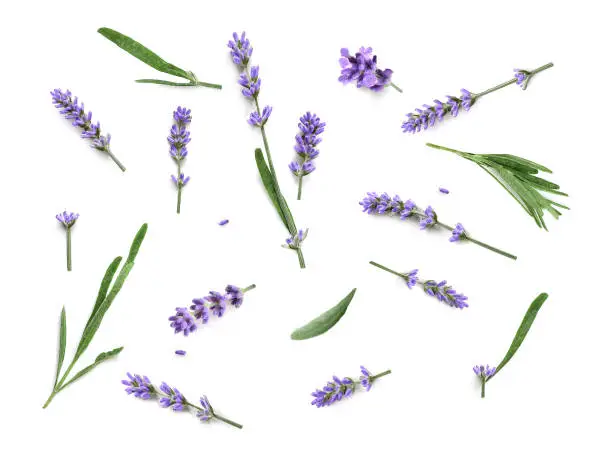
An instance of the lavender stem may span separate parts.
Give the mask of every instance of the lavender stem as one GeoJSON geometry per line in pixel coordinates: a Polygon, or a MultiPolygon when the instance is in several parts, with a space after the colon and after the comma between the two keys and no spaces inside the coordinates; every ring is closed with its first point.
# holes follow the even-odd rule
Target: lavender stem
{"type": "Polygon", "coordinates": [[[302,186],[302,182],[303,176],[300,172],[300,174],[298,177],[298,189],[297,200],[301,200],[302,186]]]}
{"type": "Polygon", "coordinates": [[[481,385],[481,398],[485,398],[485,387],[486,381],[483,379],[482,378],[481,385]]]}
{"type": "MultiPolygon", "coordinates": [[[[518,78],[514,78],[503,83],[493,87],[483,92],[474,94],[473,97],[474,100],[505,87],[517,82],[518,78]]],[[[539,67],[529,72],[529,75],[532,76],[540,72],[549,68],[553,67],[554,63],[549,63],[539,67]]]]}
{"type": "Polygon", "coordinates": [[[401,93],[403,93],[403,90],[396,85],[392,82],[390,82],[390,86],[391,86],[396,90],[401,93]]]}
{"type": "Polygon", "coordinates": [[[66,246],[67,254],[66,252],[67,258],[67,271],[72,271],[72,266],[71,245],[71,228],[67,226],[66,231],[66,246]]]}
{"type": "Polygon", "coordinates": [[[244,293],[245,293],[249,291],[250,290],[254,289],[257,286],[254,284],[252,284],[247,287],[240,290],[244,293]]]}
{"type": "Polygon", "coordinates": [[[388,370],[376,375],[375,375],[371,377],[371,381],[373,381],[377,379],[387,375],[391,373],[391,370],[388,370]]]}
{"type": "MultiPolygon", "coordinates": [[[[403,278],[407,277],[403,274],[398,272],[384,266],[380,264],[373,261],[370,261],[369,263],[383,270],[393,274],[399,277],[403,278]]],[[[390,373],[390,371],[387,372],[390,373]]]]}
{"type": "Polygon", "coordinates": [[[233,421],[218,415],[214,414],[214,418],[226,423],[239,429],[241,429],[244,427],[242,425],[233,421]]]}
{"type": "Polygon", "coordinates": [[[110,157],[121,170],[121,171],[125,172],[126,170],[125,166],[117,159],[111,151],[111,150],[107,148],[106,151],[107,153],[110,157]]]}

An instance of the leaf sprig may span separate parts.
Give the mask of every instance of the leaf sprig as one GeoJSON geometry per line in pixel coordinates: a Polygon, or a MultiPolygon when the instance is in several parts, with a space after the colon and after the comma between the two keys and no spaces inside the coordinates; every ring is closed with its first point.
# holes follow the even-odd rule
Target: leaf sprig
{"type": "Polygon", "coordinates": [[[193,72],[184,70],[166,61],[149,49],[143,45],[129,37],[109,28],[103,27],[97,31],[102,35],[133,56],[158,71],[174,76],[188,80],[188,82],[173,82],[164,80],[152,79],[140,79],[135,81],[139,83],[149,83],[173,86],[199,86],[218,89],[222,89],[222,85],[203,82],[199,81],[193,72]]]}
{"type": "Polygon", "coordinates": [[[60,320],[59,345],[56,375],[52,392],[42,408],[46,408],[57,394],[69,385],[92,370],[103,362],[117,355],[122,351],[123,347],[116,348],[98,355],[93,363],[83,369],[68,379],[69,375],[79,358],[84,354],[99,328],[104,317],[123,285],[134,265],[135,259],[146,234],[148,227],[146,223],[141,226],[132,243],[128,257],[115,279],[115,275],[122,261],[122,257],[115,258],[108,267],[101,283],[93,309],[84,329],[74,357],[62,376],[61,372],[65,356],[67,333],[67,326],[65,308],[62,309],[60,320]]]}
{"type": "Polygon", "coordinates": [[[548,230],[544,221],[544,211],[548,211],[556,220],[562,214],[556,207],[569,210],[567,206],[560,204],[545,197],[541,192],[545,192],[560,196],[569,196],[565,193],[560,191],[560,186],[537,176],[539,172],[552,173],[547,167],[517,156],[508,154],[476,154],[457,150],[433,144],[427,143],[429,147],[451,152],[475,163],[495,179],[521,206],[534,220],[539,227],[548,230]]]}

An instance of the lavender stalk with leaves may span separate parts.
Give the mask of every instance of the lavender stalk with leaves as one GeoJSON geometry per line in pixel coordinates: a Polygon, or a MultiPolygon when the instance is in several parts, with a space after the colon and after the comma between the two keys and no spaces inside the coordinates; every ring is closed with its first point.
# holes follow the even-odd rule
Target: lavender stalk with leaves
{"type": "Polygon", "coordinates": [[[82,333],[81,338],[73,358],[63,374],[61,374],[65,356],[67,335],[67,326],[65,308],[61,309],[58,356],[54,385],[51,393],[42,408],[47,407],[58,393],[105,361],[116,356],[123,350],[122,346],[100,354],[95,358],[94,362],[69,378],[67,378],[81,356],[85,353],[99,328],[105,315],[122,288],[133,267],[138,253],[147,231],[147,224],[143,224],[137,233],[132,243],[127,259],[119,270],[122,258],[118,257],[111,262],[102,280],[93,309],[82,333]],[[119,274],[115,277],[118,269],[119,274]]]}
{"type": "Polygon", "coordinates": [[[549,68],[553,67],[553,63],[549,63],[530,71],[516,68],[514,78],[479,93],[473,93],[465,89],[461,89],[461,97],[447,95],[447,99],[445,102],[435,99],[433,105],[425,104],[420,108],[416,108],[414,112],[406,115],[408,119],[401,126],[404,132],[415,134],[416,133],[434,126],[438,122],[442,122],[449,113],[452,117],[456,117],[461,109],[469,111],[476,101],[482,97],[503,88],[515,83],[525,91],[529,82],[534,75],[549,68]]]}
{"type": "Polygon", "coordinates": [[[424,210],[420,208],[411,200],[403,201],[397,194],[392,198],[386,193],[379,194],[374,192],[369,192],[365,198],[359,203],[362,207],[364,212],[371,214],[376,214],[399,215],[401,220],[414,219],[418,219],[420,228],[423,230],[433,228],[439,226],[451,232],[450,242],[469,241],[496,253],[511,259],[516,260],[516,256],[487,244],[476,239],[469,234],[461,223],[457,223],[454,228],[438,220],[437,214],[430,205],[424,210]]]}
{"type": "Polygon", "coordinates": [[[204,87],[218,89],[222,89],[221,85],[199,81],[195,74],[190,71],[186,71],[166,61],[140,43],[125,35],[109,28],[104,27],[97,30],[99,33],[125,51],[154,69],[173,76],[187,80],[187,82],[173,82],[165,80],[151,79],[140,79],[135,81],[138,83],[147,83],[165,85],[179,87],[204,87]]]}
{"type": "Polygon", "coordinates": [[[224,417],[216,412],[205,395],[200,397],[200,406],[192,403],[175,387],[170,386],[163,381],[159,387],[154,386],[148,377],[135,374],[127,373],[128,380],[122,380],[122,384],[126,386],[126,393],[142,400],[159,399],[159,404],[164,408],[170,408],[176,412],[187,411],[193,413],[202,422],[208,422],[214,420],[218,420],[242,430],[242,425],[224,417]]]}
{"type": "Polygon", "coordinates": [[[298,179],[298,192],[297,199],[301,200],[303,177],[311,173],[316,169],[313,160],[319,155],[319,151],[316,147],[322,140],[319,136],[324,130],[326,124],[315,114],[308,112],[301,117],[298,126],[300,133],[295,136],[296,143],[294,147],[297,157],[294,161],[290,163],[289,168],[298,179]]]}
{"type": "Polygon", "coordinates": [[[361,375],[358,379],[346,377],[341,379],[337,376],[333,376],[332,380],[327,383],[322,389],[318,389],[311,393],[314,398],[310,403],[318,408],[329,406],[353,395],[360,387],[364,390],[369,392],[374,382],[379,379],[391,373],[391,370],[387,370],[381,373],[375,375],[370,373],[368,369],[360,365],[361,375]]]}
{"type": "MultiPolygon", "coordinates": [[[[272,111],[272,107],[266,105],[262,111],[259,101],[259,94],[261,86],[261,79],[259,75],[259,66],[250,66],[250,61],[253,49],[244,32],[239,36],[235,31],[232,38],[228,43],[232,60],[239,68],[240,73],[238,82],[241,86],[243,96],[254,103],[255,109],[250,115],[246,122],[260,129],[266,155],[266,160],[260,148],[255,149],[255,159],[262,182],[285,227],[294,241],[299,239],[299,232],[287,203],[280,189],[272,159],[265,127],[272,111]]],[[[301,269],[306,267],[300,242],[289,247],[296,251],[301,269]]]]}
{"type": "Polygon", "coordinates": [[[338,80],[344,84],[355,82],[358,89],[364,87],[379,93],[389,85],[402,94],[403,91],[391,81],[393,71],[390,69],[383,70],[378,68],[377,61],[377,56],[373,55],[373,51],[371,47],[361,47],[354,56],[350,54],[348,48],[342,48],[340,52],[341,56],[339,62],[342,69],[338,80]]]}
{"type": "Polygon", "coordinates": [[[188,154],[187,145],[191,140],[190,133],[187,129],[187,125],[192,121],[191,110],[179,106],[173,113],[174,124],[172,125],[168,139],[170,147],[170,155],[177,166],[177,174],[170,176],[177,189],[177,214],[180,214],[181,204],[182,188],[189,182],[190,177],[186,177],[182,171],[182,164],[188,154]]]}
{"type": "Polygon", "coordinates": [[[67,119],[72,121],[72,125],[82,129],[81,136],[84,139],[89,139],[91,142],[90,146],[108,155],[123,172],[126,170],[122,163],[117,159],[110,149],[110,142],[111,138],[110,134],[103,135],[101,131],[100,123],[92,124],[92,113],[85,111],[83,102],[79,103],[78,97],[73,97],[70,89],[64,92],[60,89],[51,90],[52,102],[62,115],[67,119]]]}
{"type": "Polygon", "coordinates": [[[79,217],[78,213],[76,214],[71,212],[63,211],[65,212],[56,215],[56,219],[62,224],[65,229],[66,233],[66,247],[67,267],[67,271],[72,271],[71,236],[71,228],[76,222],[79,217]]]}

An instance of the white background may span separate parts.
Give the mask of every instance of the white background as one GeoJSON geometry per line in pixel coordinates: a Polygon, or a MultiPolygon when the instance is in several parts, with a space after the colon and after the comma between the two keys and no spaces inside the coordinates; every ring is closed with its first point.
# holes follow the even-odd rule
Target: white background
{"type": "Polygon", "coordinates": [[[601,2],[318,2],[234,2],[18,2],[3,8],[0,32],[2,47],[2,276],[2,388],[3,468],[124,468],[372,468],[609,468],[610,391],[609,214],[609,24],[601,2]],[[296,255],[279,247],[287,234],[263,191],[252,155],[261,137],[244,122],[251,107],[240,93],[226,44],[232,32],[246,29],[254,47],[253,64],[261,64],[261,103],[275,106],[268,130],[279,179],[299,226],[311,229],[304,251],[308,269],[299,271],[296,255]],[[100,352],[124,344],[124,352],[57,396],[47,410],[40,409],[50,391],[55,368],[59,312],[67,305],[69,360],[91,308],[103,272],[115,255],[126,254],[133,235],[145,220],[150,226],[136,265],[80,365],[84,367],[100,352]],[[513,153],[551,167],[572,209],[556,221],[546,216],[550,232],[541,231],[498,184],[470,161],[425,147],[426,141],[474,152],[513,153]],[[424,233],[413,223],[361,214],[358,202],[367,191],[385,191],[435,207],[442,221],[463,223],[474,236],[520,256],[516,263],[475,246],[448,244],[448,233],[424,233]],[[525,93],[514,85],[484,98],[472,110],[416,136],[401,133],[403,114],[464,87],[477,92],[511,78],[513,67],[533,68],[551,61],[556,65],[534,78],[525,93]],[[219,412],[244,424],[242,432],[218,422],[208,425],[125,395],[120,381],[127,370],[175,385],[193,400],[205,392],[219,412]],[[174,335],[166,320],[175,307],[228,284],[257,284],[242,306],[187,338],[174,335]],[[104,25],[123,32],[204,81],[223,83],[223,90],[171,88],[133,83],[136,78],[164,78],[96,33],[104,25]],[[112,135],[112,149],[129,169],[123,175],[112,162],[88,146],[51,105],[49,90],[69,87],[112,135]],[[389,90],[376,94],[337,82],[340,47],[356,48],[371,45],[404,93],[389,90]],[[295,201],[296,184],[288,169],[298,117],[309,109],[327,121],[317,171],[306,179],[303,201],[295,201]],[[192,138],[185,172],[193,178],[184,193],[183,214],[176,216],[166,136],[177,104],[193,109],[192,138]],[[334,375],[357,375],[360,363],[375,371],[394,370],[366,393],[324,410],[311,407],[309,393],[334,375]],[[453,310],[368,264],[372,259],[401,271],[419,267],[425,278],[446,279],[469,297],[470,309],[453,310]],[[471,366],[501,361],[530,302],[542,291],[550,294],[519,353],[489,386],[482,401],[471,366]],[[299,343],[289,340],[291,331],[336,303],[355,286],[358,291],[343,321],[324,336],[299,343]],[[65,272],[64,234],[53,215],[65,209],[81,213],[73,235],[74,272],[65,272]],[[184,359],[173,355],[176,348],[188,350],[184,359]],[[437,193],[440,185],[451,189],[448,197],[437,193]]]}

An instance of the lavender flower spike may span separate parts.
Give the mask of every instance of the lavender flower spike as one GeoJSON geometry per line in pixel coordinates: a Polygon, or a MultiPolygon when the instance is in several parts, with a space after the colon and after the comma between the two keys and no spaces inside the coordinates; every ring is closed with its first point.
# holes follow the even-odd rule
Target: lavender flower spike
{"type": "Polygon", "coordinates": [[[182,164],[188,154],[187,145],[191,140],[190,133],[187,129],[187,125],[192,121],[191,110],[178,106],[173,113],[173,118],[174,122],[171,128],[170,133],[167,139],[170,146],[169,152],[171,157],[177,165],[177,175],[171,175],[171,178],[177,188],[177,214],[180,214],[182,190],[191,178],[185,176],[181,169],[182,164]]]}
{"type": "Polygon", "coordinates": [[[355,81],[357,88],[365,87],[377,92],[383,90],[388,84],[401,93],[403,91],[391,81],[393,71],[389,69],[382,70],[377,67],[377,56],[372,54],[372,47],[367,48],[361,47],[357,53],[353,57],[347,48],[342,48],[340,52],[341,56],[339,62],[342,69],[339,81],[345,84],[355,81]]]}
{"type": "Polygon", "coordinates": [[[461,309],[468,307],[467,301],[467,297],[459,293],[444,281],[438,282],[430,280],[422,281],[418,278],[418,268],[407,273],[400,273],[373,261],[370,261],[370,264],[390,273],[402,278],[410,289],[419,283],[428,295],[435,297],[444,304],[461,309]]]}
{"type": "Polygon", "coordinates": [[[63,211],[65,212],[56,215],[56,219],[63,225],[66,231],[66,245],[67,267],[67,271],[72,271],[71,241],[71,228],[76,222],[79,217],[78,213],[76,214],[71,212],[63,211]]]}
{"type": "Polygon", "coordinates": [[[372,375],[364,366],[360,366],[361,375],[358,380],[347,377],[341,379],[337,376],[333,376],[332,380],[327,383],[322,389],[318,389],[310,395],[315,398],[310,403],[318,408],[332,405],[334,403],[340,401],[353,395],[359,384],[366,391],[370,391],[374,381],[382,377],[391,373],[391,369],[376,375],[372,375]]]}
{"type": "Polygon", "coordinates": [[[482,92],[478,93],[472,93],[465,89],[461,89],[461,97],[447,95],[447,101],[444,103],[439,100],[434,100],[434,105],[425,104],[420,108],[416,108],[414,112],[406,114],[407,118],[402,125],[403,133],[407,132],[413,134],[434,126],[436,122],[442,122],[447,113],[456,118],[461,108],[468,112],[474,103],[481,97],[512,84],[516,83],[524,89],[526,89],[529,79],[534,75],[553,66],[554,64],[550,63],[530,71],[519,69],[514,69],[515,73],[514,78],[482,92]]]}
{"type": "Polygon", "coordinates": [[[109,156],[122,171],[127,170],[110,150],[110,142],[111,138],[110,134],[102,135],[101,130],[100,123],[92,124],[92,113],[85,111],[83,103],[79,103],[78,97],[73,97],[69,89],[64,92],[60,89],[55,89],[51,92],[52,102],[62,115],[67,119],[72,121],[72,125],[82,129],[81,137],[91,141],[91,147],[103,152],[109,156]]]}
{"type": "Polygon", "coordinates": [[[474,372],[481,382],[481,398],[485,398],[485,385],[487,380],[494,375],[496,371],[496,367],[491,367],[487,364],[486,366],[482,365],[477,365],[472,368],[474,372]]]}
{"type": "Polygon", "coordinates": [[[228,46],[231,50],[231,56],[234,63],[243,68],[247,67],[249,63],[253,50],[248,39],[246,37],[246,33],[243,31],[240,38],[236,32],[233,33],[233,40],[228,41],[228,46]]]}
{"type": "Polygon", "coordinates": [[[170,325],[175,331],[175,333],[183,333],[185,337],[198,329],[198,320],[202,325],[208,323],[211,315],[221,318],[225,314],[228,304],[236,308],[242,306],[244,299],[244,294],[257,286],[253,284],[245,288],[240,288],[233,285],[227,285],[225,289],[225,294],[215,291],[210,291],[209,295],[199,298],[194,298],[189,309],[180,307],[176,309],[176,315],[169,317],[170,325]]]}
{"type": "Polygon", "coordinates": [[[297,199],[300,200],[302,191],[302,178],[316,170],[313,161],[320,153],[316,147],[322,140],[319,136],[323,132],[326,125],[317,115],[307,112],[301,117],[298,126],[300,133],[295,136],[296,143],[294,147],[297,157],[289,166],[294,175],[298,177],[298,194],[297,199]]]}

